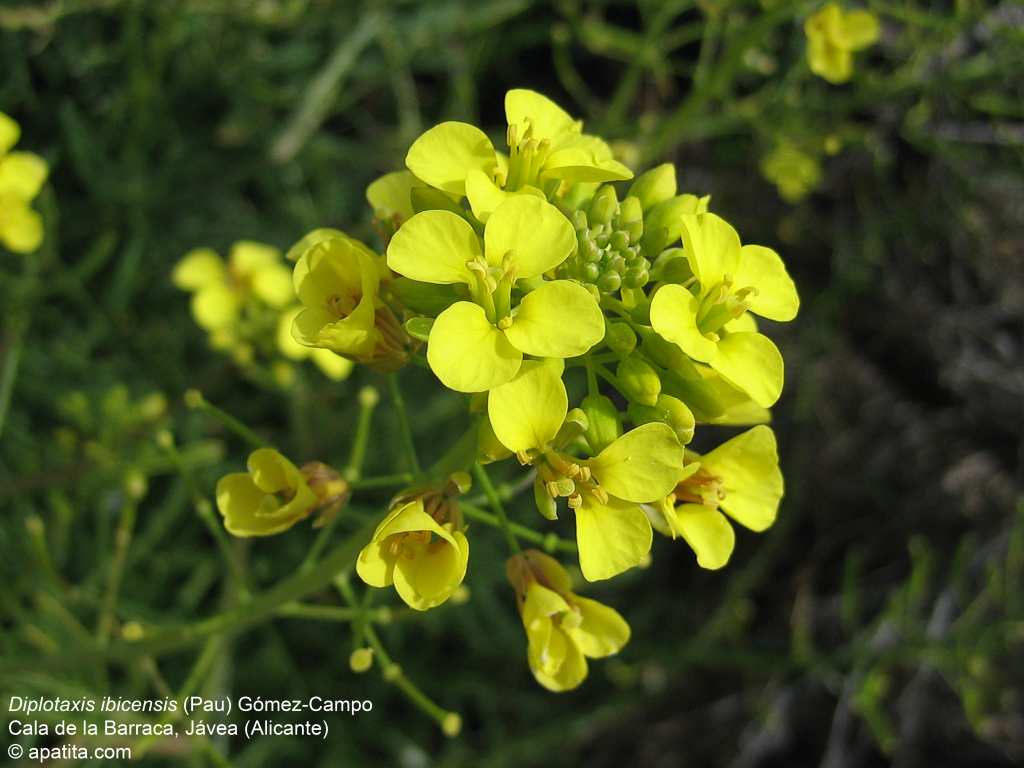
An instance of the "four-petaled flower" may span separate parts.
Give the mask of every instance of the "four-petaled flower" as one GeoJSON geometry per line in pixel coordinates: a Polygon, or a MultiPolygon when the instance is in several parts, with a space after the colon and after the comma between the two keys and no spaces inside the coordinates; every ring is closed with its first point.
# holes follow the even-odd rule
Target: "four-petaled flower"
{"type": "Polygon", "coordinates": [[[783,384],[783,363],[781,355],[772,341],[756,331],[756,325],[744,314],[748,311],[774,321],[788,321],[794,318],[799,308],[799,299],[793,282],[776,252],[763,246],[741,244],[735,229],[717,215],[683,215],[682,237],[693,278],[689,287],[676,284],[665,284],[654,294],[650,311],[651,326],[661,337],[676,344],[693,360],[706,363],[731,385],[744,392],[760,406],[769,407],[779,398],[783,384]]]}
{"type": "Polygon", "coordinates": [[[653,501],[668,495],[682,473],[684,451],[671,427],[661,423],[645,424],[622,435],[590,460],[572,459],[550,447],[567,415],[567,395],[558,371],[550,363],[526,362],[514,380],[489,392],[488,415],[495,434],[505,447],[518,454],[521,462],[534,464],[547,481],[550,495],[566,496],[575,513],[580,566],[585,579],[592,581],[607,579],[639,564],[649,552],[652,541],[651,523],[637,503],[653,501]]]}
{"type": "Polygon", "coordinates": [[[766,530],[774,522],[784,490],[783,477],[779,468],[775,436],[769,427],[760,425],[733,438],[702,457],[687,451],[690,461],[685,468],[685,475],[678,483],[674,491],[657,505],[665,520],[667,530],[673,537],[680,536],[695,550],[700,567],[717,570],[728,562],[734,546],[735,534],[725,515],[751,530],[758,532],[766,530]]]}
{"type": "Polygon", "coordinates": [[[566,691],[577,687],[588,674],[587,658],[603,658],[617,653],[630,638],[630,627],[618,612],[596,601],[572,593],[570,577],[556,560],[536,550],[528,550],[509,559],[506,566],[507,577],[516,589],[522,620],[528,637],[528,662],[535,677],[540,684],[552,691],[566,691]]]}
{"type": "Polygon", "coordinates": [[[510,198],[497,208],[485,226],[482,249],[477,233],[461,216],[446,210],[423,211],[404,223],[391,240],[387,252],[388,267],[405,277],[432,284],[467,284],[473,300],[456,302],[439,314],[430,331],[427,359],[436,376],[449,388],[463,392],[487,391],[510,380],[519,370],[524,354],[540,357],[565,358],[583,354],[604,337],[604,317],[593,296],[579,284],[568,280],[546,280],[522,297],[517,306],[512,305],[516,280],[537,278],[561,264],[572,251],[576,243],[573,227],[555,207],[538,198],[522,196],[510,198]]]}
{"type": "Polygon", "coordinates": [[[496,153],[490,140],[480,129],[464,123],[445,122],[427,131],[414,142],[406,158],[407,167],[419,180],[458,197],[466,196],[476,217],[484,222],[500,204],[514,194],[526,194],[550,198],[562,183],[624,181],[634,176],[628,168],[613,159],[611,150],[602,139],[582,133],[582,122],[574,120],[551,100],[531,90],[516,89],[507,92],[505,100],[509,157],[496,153]]]}
{"type": "Polygon", "coordinates": [[[38,194],[48,175],[48,164],[35,153],[9,150],[18,142],[21,131],[18,123],[0,111],[0,243],[13,252],[25,254],[35,251],[42,241],[44,233],[42,219],[38,212],[31,208],[31,202],[38,194]]]}
{"type": "Polygon", "coordinates": [[[821,10],[805,20],[804,29],[807,36],[807,53],[811,71],[834,84],[840,84],[849,80],[852,74],[853,53],[868,47],[876,42],[879,36],[879,25],[877,17],[869,11],[861,10],[845,13],[839,3],[831,2],[821,10]]]}
{"type": "Polygon", "coordinates": [[[426,512],[423,499],[414,499],[395,508],[377,528],[370,543],[361,551],[356,563],[356,571],[363,581],[374,587],[385,587],[393,584],[402,600],[415,610],[425,610],[445,602],[462,582],[468,564],[468,541],[456,522],[447,519],[443,524],[426,512]]]}

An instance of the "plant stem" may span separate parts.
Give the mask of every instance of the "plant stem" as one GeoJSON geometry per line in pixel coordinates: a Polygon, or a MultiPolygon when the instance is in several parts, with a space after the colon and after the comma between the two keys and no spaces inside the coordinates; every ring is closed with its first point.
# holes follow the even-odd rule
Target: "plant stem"
{"type": "MultiPolygon", "coordinates": [[[[510,521],[509,525],[512,531],[517,537],[531,541],[542,546],[548,551],[576,552],[577,548],[574,542],[563,539],[552,533],[546,534],[510,521]]],[[[503,528],[497,516],[475,506],[460,502],[460,507],[466,516],[497,528],[503,528]]]]}
{"type": "Polygon", "coordinates": [[[406,457],[410,470],[415,474],[419,474],[421,470],[414,443],[403,398],[400,389],[396,373],[388,374],[389,387],[397,418],[406,457]]]}
{"type": "Polygon", "coordinates": [[[236,418],[206,400],[200,391],[195,389],[190,389],[185,394],[184,398],[187,406],[191,408],[197,408],[216,419],[255,448],[263,448],[276,449],[269,443],[260,437],[247,426],[236,418]]]}
{"type": "Polygon", "coordinates": [[[510,549],[513,554],[520,554],[521,550],[501,501],[482,464],[474,464],[474,472],[481,484],[494,512],[500,527],[504,533],[510,549]]]}

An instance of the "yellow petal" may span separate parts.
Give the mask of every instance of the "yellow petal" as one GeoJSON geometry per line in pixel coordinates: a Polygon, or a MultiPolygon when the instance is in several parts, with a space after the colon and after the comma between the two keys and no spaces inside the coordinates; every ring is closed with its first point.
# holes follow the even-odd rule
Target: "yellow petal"
{"type": "Polygon", "coordinates": [[[734,275],[734,291],[751,285],[757,289],[757,293],[748,295],[746,300],[750,302],[750,311],[765,318],[781,322],[792,320],[797,314],[799,307],[799,298],[796,288],[781,259],[774,250],[759,245],[746,245],[741,248],[740,263],[734,275]]]}
{"type": "Polygon", "coordinates": [[[636,504],[611,497],[607,504],[602,504],[590,494],[584,494],[582,505],[575,510],[580,566],[584,576],[589,582],[610,578],[639,564],[650,550],[653,536],[649,520],[636,504]]]}
{"type": "Polygon", "coordinates": [[[17,142],[20,136],[21,130],[17,122],[4,113],[0,112],[0,157],[6,154],[17,142]]]}
{"type": "Polygon", "coordinates": [[[497,207],[491,215],[484,232],[485,252],[488,263],[496,267],[501,267],[506,253],[511,250],[515,253],[513,261],[516,269],[516,279],[537,277],[562,263],[572,252],[576,245],[575,231],[566,217],[544,199],[531,195],[520,195],[510,197],[497,207]]]}
{"type": "Polygon", "coordinates": [[[652,299],[650,313],[651,325],[662,338],[675,344],[694,360],[705,362],[711,361],[716,356],[718,349],[717,344],[703,335],[697,327],[697,314],[699,307],[699,300],[687,289],[680,285],[666,284],[659,288],[652,299]]]}
{"type": "Polygon", "coordinates": [[[631,628],[618,612],[611,608],[591,599],[574,596],[573,601],[580,612],[582,620],[579,626],[569,631],[569,635],[573,638],[585,656],[592,658],[600,658],[615,654],[629,641],[631,628]]]}
{"type": "Polygon", "coordinates": [[[396,213],[400,214],[407,222],[415,213],[411,201],[411,189],[426,187],[426,183],[419,179],[411,172],[406,170],[386,174],[370,184],[366,191],[367,200],[373,208],[376,217],[387,219],[392,217],[396,213]]]}
{"type": "Polygon", "coordinates": [[[466,264],[483,254],[477,235],[464,219],[452,212],[443,210],[429,210],[416,215],[400,227],[391,240],[387,252],[387,263],[392,270],[411,279],[429,283],[450,284],[458,283],[475,284],[475,277],[466,264]]]}
{"type": "Polygon", "coordinates": [[[566,416],[568,400],[564,384],[556,371],[550,366],[537,361],[526,361],[512,380],[489,391],[488,399],[488,416],[493,429],[500,442],[513,453],[531,448],[544,448],[556,435],[566,416]]]}
{"type": "Polygon", "coordinates": [[[508,382],[518,371],[522,362],[522,353],[509,343],[504,334],[488,321],[484,309],[470,302],[458,302],[440,314],[431,328],[427,356],[431,368],[445,386],[460,392],[477,392],[489,390],[508,382]]]}
{"type": "Polygon", "coordinates": [[[10,194],[21,197],[28,201],[35,197],[39,192],[48,175],[48,165],[40,156],[27,152],[11,152],[0,160],[0,197],[10,194]]]}
{"type": "Polygon", "coordinates": [[[10,251],[23,254],[31,253],[39,247],[44,237],[44,227],[41,215],[31,207],[26,199],[10,195],[0,199],[0,241],[10,251]]]}
{"type": "Polygon", "coordinates": [[[508,341],[521,352],[538,357],[559,358],[574,357],[585,353],[604,337],[604,316],[592,295],[579,284],[566,280],[545,281],[523,298],[511,326],[505,331],[508,341]]]}
{"type": "Polygon", "coordinates": [[[465,181],[467,173],[474,168],[489,174],[496,164],[494,148],[487,136],[479,129],[471,125],[457,122],[445,122],[425,132],[413,144],[406,157],[406,164],[410,171],[429,185],[460,197],[466,194],[465,181]]]}
{"type": "Polygon", "coordinates": [[[227,328],[231,326],[237,321],[241,306],[240,298],[234,289],[221,283],[215,283],[204,286],[193,295],[191,306],[193,316],[199,326],[208,331],[213,331],[227,328]]]}
{"type": "Polygon", "coordinates": [[[216,252],[208,248],[197,248],[187,253],[176,265],[172,273],[172,280],[175,286],[184,290],[195,291],[209,284],[225,281],[227,274],[227,270],[223,261],[216,252]]]}
{"type": "Polygon", "coordinates": [[[735,545],[735,532],[726,518],[720,512],[698,504],[682,504],[667,514],[673,528],[681,535],[695,552],[699,567],[712,570],[722,568],[728,561],[735,545]]]}
{"type": "Polygon", "coordinates": [[[781,393],[784,379],[784,366],[782,357],[777,348],[771,340],[759,333],[742,332],[730,334],[718,343],[718,352],[710,364],[728,383],[749,395],[758,405],[767,408],[776,402],[781,393]]]}
{"type": "Polygon", "coordinates": [[[658,422],[643,425],[626,433],[602,450],[599,455],[587,463],[600,486],[614,496],[634,502],[652,502],[670,493],[678,481],[683,467],[684,450],[671,426],[658,422]]]}
{"type": "Polygon", "coordinates": [[[704,296],[727,275],[734,275],[739,264],[740,256],[740,239],[735,229],[722,218],[712,213],[682,215],[681,233],[686,255],[693,273],[700,283],[700,297],[704,296]]]}

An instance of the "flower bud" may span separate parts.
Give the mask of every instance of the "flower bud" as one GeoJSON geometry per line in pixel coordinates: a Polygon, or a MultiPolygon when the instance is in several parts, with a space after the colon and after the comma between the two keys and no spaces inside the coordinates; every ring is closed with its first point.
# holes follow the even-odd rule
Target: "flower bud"
{"type": "Polygon", "coordinates": [[[367,671],[372,667],[373,661],[373,649],[368,647],[354,649],[350,656],[349,663],[352,672],[361,673],[367,671]]]}
{"type": "Polygon", "coordinates": [[[727,408],[725,401],[712,384],[698,375],[695,379],[686,378],[676,371],[669,371],[662,377],[662,385],[665,392],[673,397],[682,401],[690,408],[696,418],[705,422],[713,422],[725,415],[727,408]]]}
{"type": "Polygon", "coordinates": [[[681,215],[686,214],[703,213],[707,211],[707,206],[710,196],[699,198],[691,194],[685,194],[670,198],[654,206],[645,216],[645,229],[650,229],[656,227],[665,227],[668,231],[667,244],[675,243],[679,239],[681,231],[681,215]]]}
{"type": "Polygon", "coordinates": [[[585,435],[591,450],[596,454],[612,443],[622,435],[623,431],[621,418],[617,408],[608,397],[600,395],[589,395],[583,399],[581,406],[588,417],[588,427],[585,435]]]}
{"type": "Polygon", "coordinates": [[[620,355],[629,355],[636,346],[637,342],[636,335],[627,323],[615,321],[607,322],[604,341],[611,350],[620,355]]]}
{"type": "Polygon", "coordinates": [[[632,185],[628,194],[638,199],[642,206],[645,213],[658,204],[675,196],[677,191],[676,170],[673,164],[667,163],[650,170],[640,176],[632,185]]]}
{"type": "Polygon", "coordinates": [[[661,391],[661,380],[657,372],[650,365],[636,357],[627,357],[617,366],[616,376],[623,389],[623,394],[632,400],[644,405],[654,406],[661,391]]]}
{"type": "Polygon", "coordinates": [[[642,225],[643,215],[643,211],[646,207],[642,203],[632,192],[620,203],[619,212],[617,217],[620,228],[624,228],[628,224],[632,222],[640,222],[642,225]]]}
{"type": "Polygon", "coordinates": [[[609,185],[604,185],[595,194],[588,208],[588,221],[592,227],[609,223],[615,214],[618,204],[615,189],[609,185]]]}

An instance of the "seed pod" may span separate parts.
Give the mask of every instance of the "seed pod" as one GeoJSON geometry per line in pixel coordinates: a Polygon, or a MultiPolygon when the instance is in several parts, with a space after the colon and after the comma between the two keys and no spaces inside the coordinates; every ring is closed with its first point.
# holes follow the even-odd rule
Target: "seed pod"
{"type": "Polygon", "coordinates": [[[592,451],[598,453],[621,436],[623,432],[621,417],[615,405],[608,397],[601,395],[589,395],[583,399],[581,405],[588,418],[588,426],[585,436],[592,451]]]}
{"type": "Polygon", "coordinates": [[[636,356],[626,357],[616,368],[616,377],[624,390],[623,394],[631,400],[647,406],[654,406],[661,391],[661,380],[656,370],[636,356]]]}

